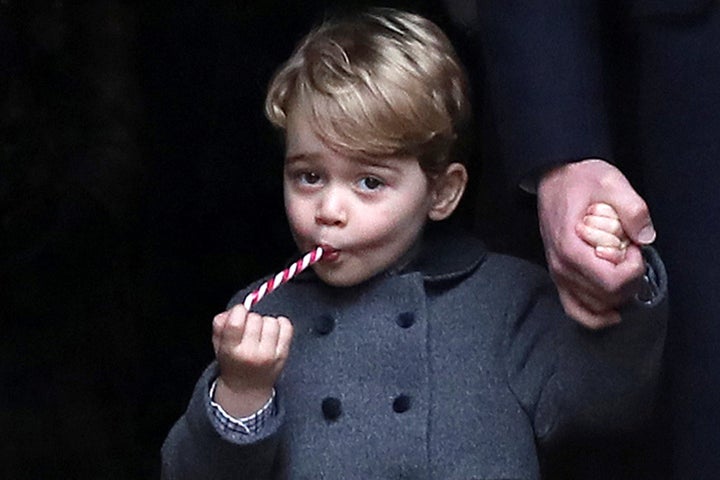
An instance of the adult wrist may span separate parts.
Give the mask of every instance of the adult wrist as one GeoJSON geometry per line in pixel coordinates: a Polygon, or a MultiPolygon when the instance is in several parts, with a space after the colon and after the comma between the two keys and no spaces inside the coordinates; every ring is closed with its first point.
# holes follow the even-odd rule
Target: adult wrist
{"type": "Polygon", "coordinates": [[[556,163],[534,173],[534,174],[523,179],[521,183],[521,188],[530,193],[537,194],[544,185],[551,181],[567,169],[581,168],[589,164],[596,163],[602,163],[611,164],[608,161],[600,158],[589,157],[575,161],[571,161],[560,163],[556,163]]]}

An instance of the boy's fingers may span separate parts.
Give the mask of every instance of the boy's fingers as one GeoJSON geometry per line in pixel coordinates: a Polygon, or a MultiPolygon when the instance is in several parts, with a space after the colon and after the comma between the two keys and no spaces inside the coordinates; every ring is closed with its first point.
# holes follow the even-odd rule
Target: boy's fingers
{"type": "Polygon", "coordinates": [[[260,349],[267,354],[274,357],[279,334],[280,327],[278,321],[275,317],[267,316],[262,318],[263,323],[260,340],[260,349]]]}
{"type": "Polygon", "coordinates": [[[595,248],[595,252],[598,257],[609,261],[616,265],[621,263],[625,259],[627,248],[618,248],[602,246],[598,246],[595,248]]]}
{"type": "Polygon", "coordinates": [[[293,330],[292,324],[289,319],[281,316],[277,318],[278,322],[279,328],[276,350],[276,356],[279,358],[286,359],[289,353],[291,342],[292,344],[293,330]]]}
{"type": "Polygon", "coordinates": [[[218,314],[214,316],[212,324],[213,326],[213,334],[219,334],[223,329],[230,313],[226,311],[218,314]]]}
{"type": "Polygon", "coordinates": [[[225,311],[218,314],[213,318],[212,327],[212,341],[215,354],[217,355],[219,348],[220,343],[220,339],[226,323],[229,316],[229,312],[225,311]]]}
{"type": "Polygon", "coordinates": [[[586,224],[578,224],[576,230],[577,234],[587,243],[595,247],[601,246],[605,247],[622,248],[626,248],[628,244],[626,241],[621,240],[618,236],[603,230],[585,225],[586,224]]]}
{"type": "Polygon", "coordinates": [[[610,205],[606,203],[594,203],[588,207],[587,212],[588,215],[592,215],[604,217],[614,219],[620,219],[615,209],[610,205]]]}
{"type": "Polygon", "coordinates": [[[251,312],[247,314],[244,331],[242,338],[242,342],[251,342],[259,345],[263,328],[263,319],[261,315],[255,312],[251,312]]]}
{"type": "Polygon", "coordinates": [[[245,329],[247,328],[247,320],[249,316],[246,309],[240,305],[237,305],[229,311],[229,314],[222,331],[220,337],[223,342],[228,342],[234,344],[240,343],[245,333],[245,329]]]}
{"type": "Polygon", "coordinates": [[[583,219],[583,225],[605,231],[619,237],[625,237],[625,234],[619,219],[606,217],[597,215],[586,215],[583,219]]]}

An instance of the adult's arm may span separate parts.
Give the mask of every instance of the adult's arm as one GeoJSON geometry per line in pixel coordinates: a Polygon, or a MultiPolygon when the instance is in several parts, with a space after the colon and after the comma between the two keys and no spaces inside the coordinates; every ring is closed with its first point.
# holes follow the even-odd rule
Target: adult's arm
{"type": "Polygon", "coordinates": [[[555,0],[514,0],[506,1],[478,0],[477,5],[477,33],[482,57],[476,61],[483,63],[486,105],[490,108],[500,147],[500,154],[516,184],[534,178],[555,165],[593,157],[610,160],[612,156],[603,78],[601,7],[599,1],[555,0]]]}
{"type": "Polygon", "coordinates": [[[504,162],[511,182],[539,192],[538,216],[546,257],[566,312],[586,327],[601,328],[617,323],[620,317],[617,307],[623,292],[633,281],[641,267],[639,246],[655,239],[647,206],[622,173],[611,165],[612,157],[604,66],[605,55],[603,37],[607,12],[602,10],[600,1],[534,0],[499,2],[477,0],[474,11],[460,11],[458,2],[447,0],[451,12],[472,38],[478,39],[477,61],[482,63],[485,74],[483,96],[491,115],[499,147],[500,161],[504,162]],[[597,258],[594,251],[575,234],[575,226],[580,222],[588,206],[594,202],[608,203],[618,210],[626,235],[638,245],[630,245],[627,261],[616,267],[597,258]]]}

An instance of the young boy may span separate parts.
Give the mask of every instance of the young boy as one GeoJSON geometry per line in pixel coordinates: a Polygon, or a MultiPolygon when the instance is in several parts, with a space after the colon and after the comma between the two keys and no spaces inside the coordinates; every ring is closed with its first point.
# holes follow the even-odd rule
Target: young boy
{"type": "Polygon", "coordinates": [[[623,256],[623,235],[610,206],[594,206],[577,232],[618,268],[631,268],[653,288],[647,298],[637,299],[640,286],[622,294],[624,313],[621,324],[601,332],[587,331],[565,316],[552,283],[545,270],[520,260],[487,252],[479,242],[444,225],[460,201],[468,177],[464,166],[452,159],[452,147],[468,110],[464,73],[446,36],[429,20],[407,13],[380,8],[345,20],[328,21],[308,34],[274,78],[267,97],[267,115],[285,134],[284,192],[288,221],[301,253],[322,245],[323,260],[264,298],[249,314],[241,302],[257,283],[238,293],[213,323],[213,342],[217,359],[200,378],[186,413],[173,427],[163,447],[163,479],[301,479],[396,479],[539,478],[536,445],[554,442],[581,429],[619,428],[631,425],[646,409],[656,380],[665,326],[665,279],[662,264],[651,249],[645,259],[623,256]]]}

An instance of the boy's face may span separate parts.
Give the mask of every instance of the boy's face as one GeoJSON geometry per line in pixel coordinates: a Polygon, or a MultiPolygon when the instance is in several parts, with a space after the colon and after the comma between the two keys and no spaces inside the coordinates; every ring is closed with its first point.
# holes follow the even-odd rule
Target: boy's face
{"type": "Polygon", "coordinates": [[[320,244],[325,250],[322,261],[314,265],[315,271],[325,283],[336,286],[349,286],[357,284],[390,267],[408,251],[418,237],[427,219],[431,204],[431,186],[415,157],[373,159],[349,157],[328,148],[316,135],[303,108],[297,106],[290,110],[286,126],[286,158],[284,170],[284,184],[285,206],[290,226],[296,242],[302,251],[308,251],[320,244]]]}

